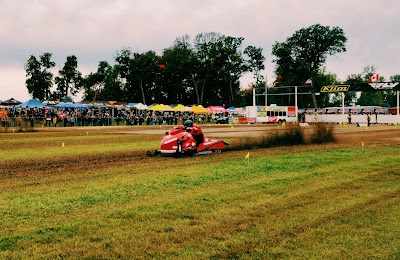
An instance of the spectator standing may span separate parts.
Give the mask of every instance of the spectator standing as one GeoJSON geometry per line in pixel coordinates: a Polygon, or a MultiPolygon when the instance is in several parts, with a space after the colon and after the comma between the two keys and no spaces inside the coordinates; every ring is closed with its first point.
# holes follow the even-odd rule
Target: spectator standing
{"type": "Polygon", "coordinates": [[[150,125],[151,119],[151,117],[149,113],[147,113],[146,118],[146,124],[149,125],[150,125]]]}
{"type": "Polygon", "coordinates": [[[52,121],[51,115],[49,110],[45,115],[46,121],[46,125],[47,127],[51,127],[51,119],[52,121]]]}
{"type": "Polygon", "coordinates": [[[1,125],[2,127],[6,127],[7,125],[8,117],[8,113],[6,109],[4,108],[3,107],[1,111],[0,109],[0,115],[1,125]]]}
{"type": "Polygon", "coordinates": [[[368,128],[370,125],[371,117],[369,112],[368,114],[367,112],[367,122],[368,128]]]}

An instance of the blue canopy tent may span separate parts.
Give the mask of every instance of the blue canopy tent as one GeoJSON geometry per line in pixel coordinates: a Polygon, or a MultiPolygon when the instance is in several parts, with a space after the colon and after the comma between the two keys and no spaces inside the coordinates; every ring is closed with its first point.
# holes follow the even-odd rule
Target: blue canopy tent
{"type": "Polygon", "coordinates": [[[61,102],[59,103],[53,107],[56,108],[64,108],[81,109],[88,109],[88,106],[78,103],[68,102],[67,102],[61,102]]]}
{"type": "Polygon", "coordinates": [[[128,103],[128,106],[131,107],[135,107],[138,103],[128,103]]]}
{"type": "Polygon", "coordinates": [[[16,108],[45,108],[45,105],[39,101],[35,99],[31,99],[27,101],[18,105],[13,106],[16,108]]]}

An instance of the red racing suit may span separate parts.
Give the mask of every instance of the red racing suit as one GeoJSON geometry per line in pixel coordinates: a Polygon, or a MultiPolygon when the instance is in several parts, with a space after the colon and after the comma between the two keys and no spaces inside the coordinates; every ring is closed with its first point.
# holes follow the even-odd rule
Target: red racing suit
{"type": "Polygon", "coordinates": [[[187,128],[190,129],[190,133],[191,133],[196,142],[196,146],[198,146],[202,143],[204,142],[204,136],[202,130],[199,126],[195,125],[194,124],[191,128],[187,128]]]}

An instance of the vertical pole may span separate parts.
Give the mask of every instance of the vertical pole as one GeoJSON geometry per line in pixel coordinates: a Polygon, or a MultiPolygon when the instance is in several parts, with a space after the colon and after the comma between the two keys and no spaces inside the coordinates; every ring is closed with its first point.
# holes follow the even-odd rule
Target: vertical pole
{"type": "Polygon", "coordinates": [[[115,108],[113,104],[112,110],[111,121],[110,125],[112,125],[112,124],[114,121],[114,108],[115,108]]]}
{"type": "Polygon", "coordinates": [[[342,92],[342,115],[346,114],[345,113],[344,107],[345,101],[345,94],[346,93],[342,92]]]}
{"type": "Polygon", "coordinates": [[[397,91],[397,124],[399,124],[400,118],[400,110],[399,105],[400,107],[400,102],[399,95],[400,91],[397,91]]]}
{"type": "Polygon", "coordinates": [[[256,106],[256,99],[255,88],[253,88],[253,106],[256,106]]]}
{"type": "Polygon", "coordinates": [[[298,101],[297,97],[298,93],[297,90],[298,92],[297,86],[295,86],[295,110],[297,120],[298,118],[298,101]]]}
{"type": "Polygon", "coordinates": [[[265,106],[267,106],[267,96],[268,94],[267,93],[268,89],[267,82],[266,80],[265,87],[265,106]]]}

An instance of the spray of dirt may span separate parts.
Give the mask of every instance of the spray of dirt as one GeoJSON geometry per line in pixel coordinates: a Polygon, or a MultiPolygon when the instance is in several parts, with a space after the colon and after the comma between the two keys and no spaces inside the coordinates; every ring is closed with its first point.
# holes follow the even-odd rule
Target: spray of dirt
{"type": "Polygon", "coordinates": [[[238,139],[231,143],[227,150],[233,151],[240,150],[244,150],[262,148],[266,148],[284,146],[302,145],[313,144],[319,144],[333,142],[336,140],[333,134],[333,127],[328,128],[325,124],[319,124],[309,130],[306,136],[304,131],[300,126],[296,125],[287,125],[284,130],[273,132],[269,131],[255,137],[246,137],[238,139]]]}

